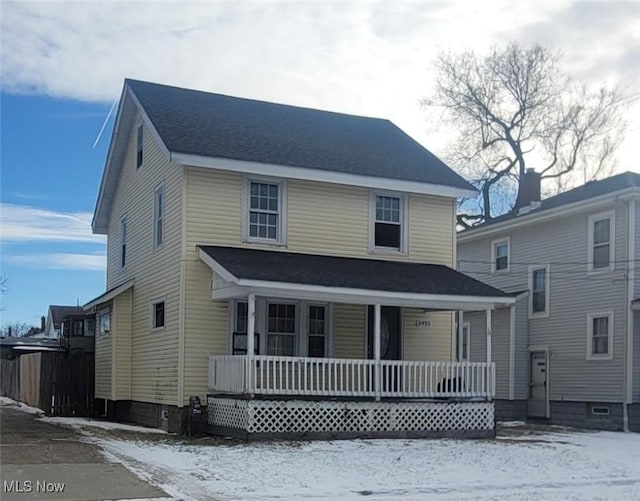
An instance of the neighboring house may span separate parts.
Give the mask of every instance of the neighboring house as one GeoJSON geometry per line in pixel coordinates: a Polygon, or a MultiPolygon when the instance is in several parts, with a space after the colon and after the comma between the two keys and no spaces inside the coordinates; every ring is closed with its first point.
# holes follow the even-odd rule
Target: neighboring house
{"type": "MultiPolygon", "coordinates": [[[[517,305],[498,311],[494,322],[492,359],[496,361],[496,412],[499,419],[549,418],[553,423],[599,428],[640,430],[640,323],[638,317],[640,281],[636,279],[636,264],[639,257],[640,220],[638,199],[640,195],[640,175],[629,172],[591,183],[540,201],[540,176],[532,171],[526,173],[524,195],[514,212],[458,234],[458,254],[459,270],[504,290],[519,294],[517,305]]],[[[482,319],[472,314],[463,317],[464,333],[470,332],[468,360],[484,360],[482,337],[477,335],[483,331],[482,319]]]]}
{"type": "Polygon", "coordinates": [[[33,335],[34,338],[57,339],[64,338],[64,342],[60,343],[63,348],[75,351],[93,351],[94,347],[95,323],[95,313],[85,311],[81,306],[72,306],[50,305],[47,316],[44,322],[43,332],[33,335]]]}
{"type": "Polygon", "coordinates": [[[494,434],[493,397],[494,366],[488,359],[472,364],[455,362],[453,310],[482,310],[490,327],[493,308],[514,304],[513,297],[455,271],[456,233],[456,197],[473,192],[470,185],[389,121],[211,94],[126,79],[93,219],[93,232],[107,235],[107,292],[84,306],[97,314],[96,355],[96,397],[104,400],[110,416],[179,431],[188,415],[190,396],[207,402],[210,431],[246,437],[394,436],[448,434],[484,436],[494,434]]]}

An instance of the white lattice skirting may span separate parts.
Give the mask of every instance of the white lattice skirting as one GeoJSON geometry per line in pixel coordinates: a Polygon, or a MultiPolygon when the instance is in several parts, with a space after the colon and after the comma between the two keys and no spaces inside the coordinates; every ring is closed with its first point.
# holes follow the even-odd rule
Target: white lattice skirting
{"type": "Polygon", "coordinates": [[[492,402],[382,402],[336,401],[270,400],[250,400],[210,397],[208,401],[208,419],[211,426],[240,430],[249,434],[268,435],[328,433],[367,433],[467,431],[492,431],[494,427],[494,407],[492,402]]]}

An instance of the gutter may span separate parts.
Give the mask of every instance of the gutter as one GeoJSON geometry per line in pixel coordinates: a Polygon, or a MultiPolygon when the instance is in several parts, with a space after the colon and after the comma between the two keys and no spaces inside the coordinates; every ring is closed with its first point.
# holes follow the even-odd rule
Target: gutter
{"type": "Polygon", "coordinates": [[[625,348],[623,393],[623,431],[629,432],[629,415],[628,408],[633,399],[632,391],[633,383],[633,348],[634,326],[634,310],[631,303],[633,301],[635,292],[635,248],[636,204],[635,199],[628,200],[628,223],[627,242],[628,246],[627,255],[627,284],[626,299],[627,317],[625,337],[625,348]]]}

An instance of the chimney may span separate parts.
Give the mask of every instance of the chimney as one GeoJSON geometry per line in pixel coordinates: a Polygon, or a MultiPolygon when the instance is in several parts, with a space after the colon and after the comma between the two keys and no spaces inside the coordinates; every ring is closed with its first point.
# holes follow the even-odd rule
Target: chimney
{"type": "Polygon", "coordinates": [[[526,171],[520,182],[515,209],[523,213],[522,209],[526,209],[531,210],[539,205],[541,196],[541,175],[531,168],[525,170],[526,171]]]}

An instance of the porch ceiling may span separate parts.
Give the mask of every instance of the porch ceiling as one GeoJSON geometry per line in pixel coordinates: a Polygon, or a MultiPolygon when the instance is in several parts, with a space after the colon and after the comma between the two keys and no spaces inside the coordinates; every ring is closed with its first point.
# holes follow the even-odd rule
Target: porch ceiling
{"type": "Polygon", "coordinates": [[[199,257],[220,278],[214,280],[212,297],[220,300],[243,297],[250,293],[262,296],[362,304],[378,304],[451,310],[460,309],[484,309],[513,304],[515,300],[512,296],[446,266],[399,261],[388,261],[295,253],[215,246],[199,246],[199,257]]]}

